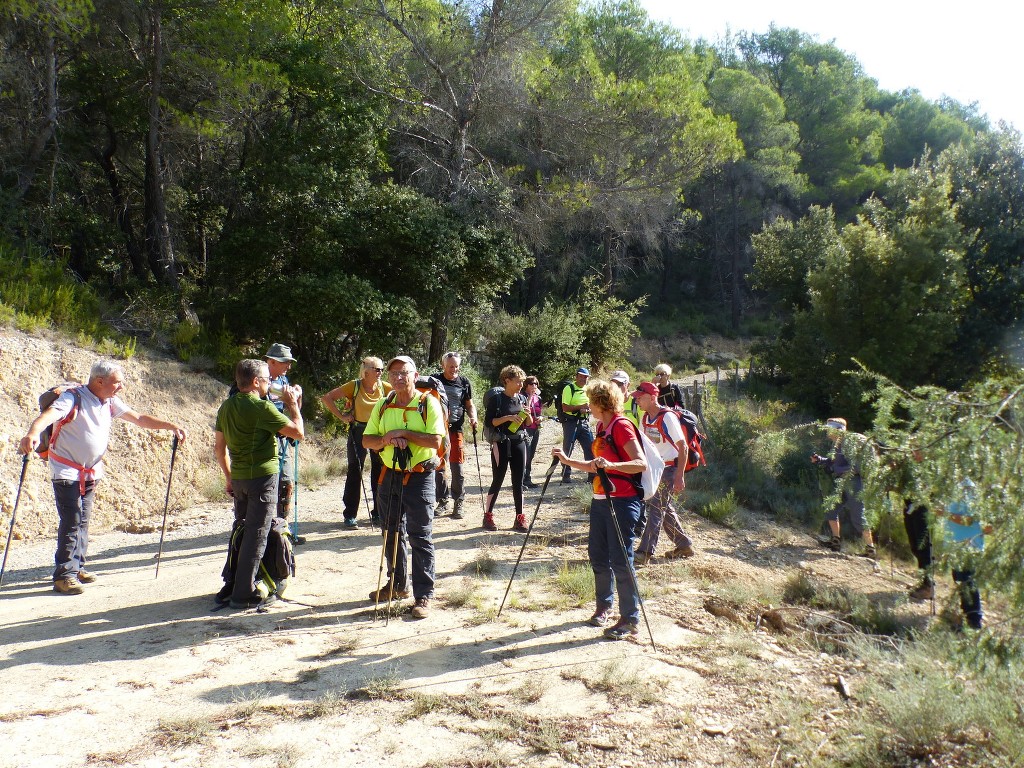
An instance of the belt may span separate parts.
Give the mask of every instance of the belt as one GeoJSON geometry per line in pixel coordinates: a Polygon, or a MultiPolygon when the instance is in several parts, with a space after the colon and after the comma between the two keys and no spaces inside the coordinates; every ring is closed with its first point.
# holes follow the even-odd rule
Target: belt
{"type": "Polygon", "coordinates": [[[87,468],[72,461],[59,456],[51,451],[49,454],[49,459],[64,465],[78,470],[79,474],[79,484],[80,494],[83,498],[86,494],[86,483],[95,478],[95,468],[87,468]]]}

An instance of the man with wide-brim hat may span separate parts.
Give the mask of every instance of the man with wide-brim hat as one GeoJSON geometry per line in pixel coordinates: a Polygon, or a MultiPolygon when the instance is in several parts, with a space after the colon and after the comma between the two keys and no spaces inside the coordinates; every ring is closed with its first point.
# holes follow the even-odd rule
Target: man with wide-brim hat
{"type": "MultiPolygon", "coordinates": [[[[299,442],[277,434],[279,463],[279,482],[277,516],[286,519],[291,515],[296,479],[296,454],[299,442]]],[[[270,384],[268,398],[282,414],[285,410],[285,404],[280,395],[284,388],[291,385],[287,375],[296,358],[292,354],[291,348],[283,343],[272,343],[264,357],[269,368],[270,384]]],[[[298,408],[302,408],[302,388],[296,385],[293,389],[297,394],[298,408]]]]}

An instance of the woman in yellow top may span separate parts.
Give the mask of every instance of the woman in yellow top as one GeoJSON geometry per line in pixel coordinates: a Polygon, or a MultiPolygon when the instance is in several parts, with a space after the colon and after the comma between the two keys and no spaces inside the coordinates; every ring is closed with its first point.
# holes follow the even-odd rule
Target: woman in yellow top
{"type": "MultiPolygon", "coordinates": [[[[374,405],[392,390],[390,383],[382,382],[383,362],[379,357],[365,357],[362,361],[360,378],[348,382],[330,391],[320,399],[325,407],[338,418],[350,425],[347,446],[348,468],[343,496],[344,527],[350,529],[358,528],[356,520],[361,494],[361,480],[367,449],[363,447],[361,440],[374,405]]],[[[372,523],[380,522],[377,502],[377,482],[382,466],[377,452],[370,451],[371,483],[373,506],[370,513],[372,523]]]]}

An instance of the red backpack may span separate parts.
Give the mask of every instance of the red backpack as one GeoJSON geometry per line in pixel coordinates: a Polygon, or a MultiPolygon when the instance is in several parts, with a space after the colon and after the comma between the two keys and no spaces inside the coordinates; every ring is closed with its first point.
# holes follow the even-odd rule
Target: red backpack
{"type": "Polygon", "coordinates": [[[656,425],[666,440],[670,440],[664,425],[664,414],[669,411],[673,412],[678,418],[683,431],[688,449],[688,457],[683,471],[687,472],[699,466],[708,466],[702,448],[702,444],[705,437],[699,430],[698,423],[698,418],[693,412],[677,406],[673,408],[663,407],[659,412],[652,423],[656,425]]]}

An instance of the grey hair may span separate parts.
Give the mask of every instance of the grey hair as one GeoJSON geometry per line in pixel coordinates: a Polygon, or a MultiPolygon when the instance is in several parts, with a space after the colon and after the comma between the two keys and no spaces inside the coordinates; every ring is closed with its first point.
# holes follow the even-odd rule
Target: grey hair
{"type": "Polygon", "coordinates": [[[361,364],[363,369],[368,370],[375,368],[384,369],[384,363],[381,358],[373,356],[369,356],[362,359],[361,364]]]}
{"type": "Polygon", "coordinates": [[[235,374],[235,382],[239,389],[243,390],[250,386],[253,380],[257,377],[262,375],[261,372],[265,370],[269,372],[269,366],[265,360],[247,359],[243,359],[236,365],[235,374]]]}
{"type": "Polygon", "coordinates": [[[91,367],[89,378],[90,382],[98,378],[105,378],[116,372],[124,375],[123,367],[118,363],[112,360],[106,359],[97,359],[91,367]]]}
{"type": "Polygon", "coordinates": [[[442,364],[449,359],[454,359],[456,362],[461,363],[461,356],[458,352],[452,351],[448,351],[441,358],[442,364]]]}
{"type": "Polygon", "coordinates": [[[654,369],[654,373],[657,374],[663,373],[670,376],[672,373],[672,369],[669,365],[664,363],[659,363],[654,369]]]}

